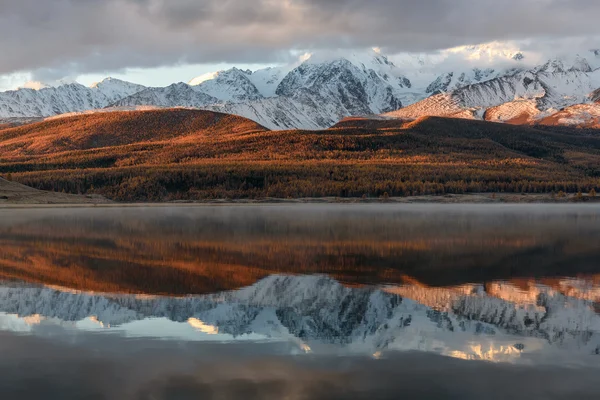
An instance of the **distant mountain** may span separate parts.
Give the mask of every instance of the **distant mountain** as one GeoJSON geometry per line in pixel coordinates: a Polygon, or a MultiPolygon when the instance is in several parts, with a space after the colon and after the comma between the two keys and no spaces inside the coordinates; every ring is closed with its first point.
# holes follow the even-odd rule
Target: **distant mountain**
{"type": "Polygon", "coordinates": [[[430,95],[455,90],[470,85],[486,81],[501,76],[507,72],[503,71],[498,71],[494,69],[483,69],[475,68],[465,72],[458,72],[460,73],[452,72],[444,73],[434,80],[425,90],[426,94],[430,95]]]}
{"type": "Polygon", "coordinates": [[[44,87],[40,84],[36,86],[39,90],[28,88],[0,93],[0,118],[23,117],[45,117],[59,114],[103,108],[123,98],[139,92],[146,87],[111,78],[107,78],[91,87],[87,87],[76,83],[62,85],[58,87],[44,87]]]}
{"type": "Polygon", "coordinates": [[[566,107],[600,100],[600,52],[592,51],[582,56],[556,58],[537,65],[530,65],[527,55],[515,49],[506,49],[496,44],[450,49],[444,57],[455,57],[458,52],[469,60],[483,60],[479,63],[488,67],[473,67],[476,63],[444,63],[434,56],[406,55],[398,58],[398,66],[378,50],[360,53],[322,55],[313,54],[294,64],[251,71],[236,68],[202,75],[189,81],[159,88],[149,88],[110,78],[89,87],[73,83],[50,88],[36,81],[19,90],[0,93],[0,118],[29,117],[44,117],[109,107],[117,108],[142,106],[199,108],[235,114],[249,118],[270,129],[321,129],[329,127],[346,117],[385,114],[390,117],[415,118],[426,115],[474,118],[504,121],[503,117],[489,119],[499,111],[487,112],[489,108],[499,107],[515,121],[523,118],[513,118],[526,103],[528,116],[545,116],[566,107]]]}
{"type": "MultiPolygon", "coordinates": [[[[538,119],[547,117],[567,107],[598,101],[600,84],[600,56],[592,51],[587,57],[557,58],[535,67],[526,70],[512,69],[501,75],[451,90],[442,90],[437,94],[397,111],[385,114],[389,117],[408,118],[417,118],[423,116],[449,116],[467,118],[483,119],[496,122],[533,123],[538,119]]],[[[587,107],[591,117],[597,118],[596,107],[587,107]]]]}
{"type": "Polygon", "coordinates": [[[111,107],[127,107],[144,105],[148,105],[160,107],[176,107],[180,106],[185,107],[203,108],[211,104],[219,103],[219,100],[205,93],[195,90],[190,86],[184,83],[177,83],[163,88],[146,88],[130,96],[121,99],[110,104],[111,107]]]}
{"type": "Polygon", "coordinates": [[[293,68],[270,68],[254,72],[241,70],[236,68],[195,78],[190,85],[178,84],[176,89],[187,94],[192,87],[199,95],[195,96],[174,94],[168,98],[159,95],[165,90],[161,88],[149,89],[116,102],[113,106],[147,105],[201,107],[246,116],[271,129],[307,128],[312,129],[327,128],[346,116],[376,114],[397,109],[403,106],[403,99],[413,99],[412,84],[386,56],[374,51],[368,54],[334,58],[311,57],[293,68]],[[200,94],[207,95],[211,98],[199,98],[200,94]]]}

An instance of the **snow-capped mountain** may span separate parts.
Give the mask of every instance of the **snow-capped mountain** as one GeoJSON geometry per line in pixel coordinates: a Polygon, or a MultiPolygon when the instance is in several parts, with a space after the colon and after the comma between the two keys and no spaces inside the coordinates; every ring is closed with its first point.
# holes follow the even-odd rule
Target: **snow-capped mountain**
{"type": "Polygon", "coordinates": [[[485,118],[489,120],[504,122],[519,117],[524,111],[529,118],[546,116],[566,107],[597,100],[597,91],[600,86],[600,57],[592,52],[585,57],[579,56],[558,58],[550,60],[541,65],[526,70],[512,69],[490,79],[491,75],[478,83],[470,84],[451,90],[442,90],[437,94],[403,109],[387,114],[391,117],[414,118],[427,115],[464,117],[469,118],[485,118]]]}
{"type": "Polygon", "coordinates": [[[303,350],[317,349],[324,344],[338,346],[345,352],[375,354],[388,350],[414,350],[434,352],[457,357],[495,361],[513,361],[523,354],[544,354],[548,350],[557,351],[561,363],[566,355],[591,356],[600,352],[600,318],[594,310],[599,294],[575,282],[562,282],[559,290],[536,284],[526,292],[506,283],[471,285],[444,289],[410,286],[371,288],[348,288],[327,277],[315,276],[271,276],[249,287],[235,291],[202,296],[181,298],[120,295],[103,295],[18,284],[5,284],[0,287],[0,313],[17,315],[32,324],[48,319],[56,319],[68,324],[90,319],[113,330],[127,330],[127,324],[141,320],[161,318],[179,323],[188,323],[205,333],[229,335],[231,339],[253,336],[268,340],[293,342],[303,350]]]}
{"type": "Polygon", "coordinates": [[[0,93],[0,117],[4,118],[15,117],[43,117],[72,112],[103,108],[123,98],[143,90],[143,86],[115,79],[108,78],[103,81],[95,84],[91,88],[75,83],[62,85],[58,87],[46,87],[38,84],[35,89],[25,88],[0,93]]]}
{"type": "Polygon", "coordinates": [[[221,101],[205,93],[195,90],[190,86],[184,83],[177,83],[163,88],[146,88],[138,92],[131,96],[125,97],[110,104],[111,107],[126,107],[147,105],[161,107],[189,107],[202,108],[212,104],[218,103],[221,101]]]}
{"type": "MultiPolygon", "coordinates": [[[[212,79],[205,80],[192,87],[200,93],[203,93],[213,97],[219,101],[226,102],[243,102],[257,100],[264,97],[250,79],[252,71],[243,71],[237,68],[232,69],[216,73],[212,75],[212,79]]],[[[198,77],[191,82],[199,82],[198,77]]]]}
{"type": "Polygon", "coordinates": [[[217,100],[210,103],[201,104],[194,96],[162,96],[163,88],[152,88],[116,102],[113,106],[155,105],[164,106],[203,107],[244,116],[272,129],[287,129],[296,128],[315,129],[329,127],[345,117],[353,115],[376,114],[397,109],[403,106],[403,100],[410,102],[425,97],[413,91],[411,83],[387,57],[375,51],[365,54],[355,54],[345,57],[332,57],[310,56],[296,66],[269,68],[252,72],[235,68],[217,73],[204,75],[191,80],[188,88],[178,83],[178,88],[183,92],[188,92],[190,87],[198,93],[207,95],[217,100]]]}
{"type": "Polygon", "coordinates": [[[193,78],[188,84],[178,83],[162,88],[148,88],[110,78],[88,88],[74,83],[49,88],[39,83],[30,83],[27,88],[0,93],[0,118],[25,117],[45,117],[109,107],[116,109],[144,106],[201,108],[241,115],[272,129],[318,129],[327,128],[348,116],[385,114],[392,117],[415,118],[425,115],[436,115],[489,119],[491,115],[498,115],[497,121],[509,120],[525,107],[528,116],[545,117],[550,113],[572,105],[600,100],[600,52],[595,50],[581,56],[561,57],[531,65],[535,57],[500,43],[450,49],[433,55],[404,55],[396,57],[397,65],[377,49],[367,52],[344,54],[338,53],[305,55],[295,63],[253,71],[234,68],[193,78]]]}
{"type": "Polygon", "coordinates": [[[458,73],[452,72],[445,73],[436,78],[425,90],[427,95],[437,94],[443,92],[447,92],[459,89],[463,87],[486,81],[506,74],[506,71],[499,71],[490,68],[486,69],[474,68],[468,71],[458,73]]]}

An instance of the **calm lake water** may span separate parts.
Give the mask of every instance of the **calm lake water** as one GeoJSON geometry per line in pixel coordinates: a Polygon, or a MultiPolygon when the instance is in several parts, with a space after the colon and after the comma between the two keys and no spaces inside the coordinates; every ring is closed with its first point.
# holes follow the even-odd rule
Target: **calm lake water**
{"type": "Polygon", "coordinates": [[[277,206],[217,206],[0,209],[0,392],[11,398],[185,399],[198,398],[349,399],[408,398],[598,398],[597,382],[600,361],[600,206],[564,205],[281,205],[277,206]]]}

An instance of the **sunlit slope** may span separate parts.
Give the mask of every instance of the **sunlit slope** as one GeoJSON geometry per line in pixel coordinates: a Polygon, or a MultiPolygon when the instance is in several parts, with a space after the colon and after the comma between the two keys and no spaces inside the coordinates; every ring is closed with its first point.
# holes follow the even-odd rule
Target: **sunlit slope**
{"type": "Polygon", "coordinates": [[[386,193],[392,196],[479,192],[523,192],[540,193],[600,190],[600,136],[567,128],[553,130],[469,120],[429,117],[412,121],[402,120],[349,118],[329,129],[318,131],[270,131],[244,118],[212,112],[172,109],[155,111],[91,114],[56,120],[0,131],[0,174],[12,173],[19,182],[41,189],[81,193],[93,191],[117,200],[154,201],[218,198],[297,197],[378,197],[386,193]]]}
{"type": "Polygon", "coordinates": [[[142,144],[155,144],[163,143],[172,144],[203,139],[216,135],[225,135],[244,134],[267,130],[257,124],[244,118],[231,115],[212,112],[180,109],[141,111],[88,114],[56,119],[52,119],[37,123],[0,131],[0,151],[4,157],[61,153],[69,151],[79,151],[142,144]]]}

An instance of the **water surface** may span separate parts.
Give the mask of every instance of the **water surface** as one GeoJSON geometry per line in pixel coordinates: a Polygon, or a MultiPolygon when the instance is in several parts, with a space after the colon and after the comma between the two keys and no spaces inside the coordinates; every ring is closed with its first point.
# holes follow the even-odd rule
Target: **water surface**
{"type": "MultiPolygon", "coordinates": [[[[467,385],[475,370],[481,382],[513,378],[516,386],[500,388],[492,395],[522,398],[585,398],[595,393],[590,378],[600,363],[600,207],[573,205],[383,205],[316,205],[105,208],[0,209],[0,332],[4,332],[4,354],[22,362],[39,359],[30,349],[39,347],[44,359],[63,364],[66,372],[46,381],[54,392],[69,384],[68,374],[86,375],[98,398],[114,398],[99,381],[112,379],[110,370],[138,370],[137,374],[119,375],[121,395],[133,398],[171,398],[176,391],[186,398],[209,392],[217,398],[237,398],[241,390],[249,398],[324,398],[326,393],[341,398],[395,398],[401,386],[408,394],[435,395],[423,386],[424,376],[439,383],[437,389],[464,398],[482,396],[486,385],[467,385]],[[140,354],[167,368],[138,367],[140,354]],[[523,386],[543,373],[554,377],[551,382],[523,386]],[[88,377],[86,367],[99,370],[98,379],[88,377]],[[265,374],[254,373],[256,364],[265,365],[265,374]],[[340,385],[351,375],[356,387],[340,385]],[[575,382],[561,391],[558,383],[575,382]],[[412,378],[398,381],[397,374],[412,378]],[[407,370],[406,363],[420,367],[407,370]],[[82,357],[89,352],[99,357],[82,357]]],[[[14,390],[24,390],[23,377],[16,376],[14,390]]],[[[38,372],[49,379],[41,363],[38,372]]]]}

